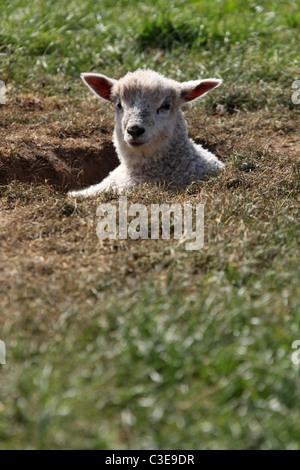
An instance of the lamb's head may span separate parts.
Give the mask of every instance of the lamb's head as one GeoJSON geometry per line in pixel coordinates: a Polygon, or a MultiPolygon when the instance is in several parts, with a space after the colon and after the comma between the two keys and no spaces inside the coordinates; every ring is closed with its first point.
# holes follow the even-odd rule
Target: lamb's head
{"type": "Polygon", "coordinates": [[[178,131],[178,120],[182,119],[180,110],[182,105],[199,98],[220,84],[221,80],[211,79],[185,82],[181,83],[164,77],[160,74],[149,70],[138,70],[132,73],[128,73],[118,81],[99,74],[82,74],[83,80],[96,95],[115,104],[116,110],[114,140],[120,154],[132,160],[145,156],[155,155],[160,148],[172,140],[175,130],[178,131]]]}

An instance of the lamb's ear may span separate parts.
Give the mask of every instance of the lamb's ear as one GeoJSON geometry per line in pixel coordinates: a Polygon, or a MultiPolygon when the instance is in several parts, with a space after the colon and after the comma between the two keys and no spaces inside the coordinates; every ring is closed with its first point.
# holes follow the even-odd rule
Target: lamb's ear
{"type": "Polygon", "coordinates": [[[199,81],[190,81],[181,83],[181,97],[183,100],[183,102],[189,102],[199,98],[207,93],[214,88],[219,86],[222,82],[222,80],[216,79],[206,79],[199,81]]]}
{"type": "Polygon", "coordinates": [[[111,101],[111,90],[113,86],[116,82],[116,80],[110,78],[100,74],[90,73],[81,73],[81,77],[84,82],[92,91],[94,93],[105,100],[111,101]]]}

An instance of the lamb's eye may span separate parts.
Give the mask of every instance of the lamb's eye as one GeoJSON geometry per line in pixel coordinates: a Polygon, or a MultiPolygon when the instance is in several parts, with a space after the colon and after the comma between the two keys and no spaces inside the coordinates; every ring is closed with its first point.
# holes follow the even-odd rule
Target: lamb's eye
{"type": "Polygon", "coordinates": [[[118,101],[117,104],[117,108],[120,110],[122,110],[122,106],[121,101],[118,101]]]}
{"type": "Polygon", "coordinates": [[[161,107],[157,109],[157,113],[159,113],[161,111],[166,111],[170,110],[171,106],[171,101],[167,100],[161,105],[161,107]]]}

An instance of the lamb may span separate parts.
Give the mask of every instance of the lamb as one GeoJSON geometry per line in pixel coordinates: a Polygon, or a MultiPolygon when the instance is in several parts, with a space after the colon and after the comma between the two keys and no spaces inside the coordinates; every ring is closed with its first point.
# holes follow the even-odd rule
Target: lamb
{"type": "Polygon", "coordinates": [[[221,80],[215,79],[196,80],[180,83],[151,70],[138,69],[137,71],[128,73],[118,81],[103,75],[91,73],[85,73],[81,76],[86,85],[99,97],[115,105],[115,126],[113,140],[120,162],[119,166],[115,169],[100,183],[83,190],[69,192],[72,197],[82,196],[87,197],[111,189],[119,193],[144,183],[161,184],[168,188],[185,188],[195,180],[201,179],[224,168],[224,164],[213,154],[188,138],[187,125],[181,109],[182,105],[196,100],[221,84],[221,80]]]}

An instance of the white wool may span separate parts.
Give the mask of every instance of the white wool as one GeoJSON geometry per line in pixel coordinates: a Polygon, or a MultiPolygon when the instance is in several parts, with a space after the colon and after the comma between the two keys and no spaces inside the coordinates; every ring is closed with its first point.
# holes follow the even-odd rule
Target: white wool
{"type": "Polygon", "coordinates": [[[221,80],[211,79],[180,83],[166,78],[159,74],[150,70],[137,70],[116,81],[102,75],[92,74],[84,74],[83,79],[88,86],[99,96],[115,104],[116,108],[115,126],[113,140],[121,164],[114,170],[100,183],[83,190],[70,192],[70,196],[80,196],[87,197],[111,189],[120,192],[145,183],[162,184],[167,188],[184,188],[194,181],[199,180],[224,168],[224,164],[213,154],[188,138],[187,125],[181,109],[182,105],[189,101],[193,101],[220,84],[221,80]]]}

